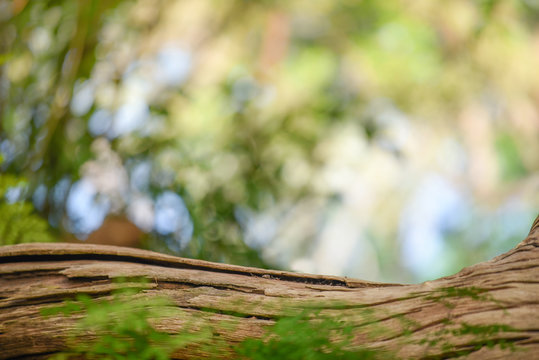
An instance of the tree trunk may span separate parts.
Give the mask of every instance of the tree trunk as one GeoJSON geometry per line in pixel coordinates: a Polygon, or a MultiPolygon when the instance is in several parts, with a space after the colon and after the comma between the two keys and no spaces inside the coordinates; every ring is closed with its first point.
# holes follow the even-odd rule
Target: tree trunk
{"type": "MultiPolygon", "coordinates": [[[[454,275],[419,284],[405,285],[376,283],[340,277],[311,275],[236,266],[175,257],[143,250],[100,245],[55,243],[37,243],[0,247],[0,359],[42,359],[65,349],[67,339],[74,328],[78,317],[59,314],[46,317],[40,314],[41,309],[61,304],[65,300],[83,292],[97,299],[109,297],[115,287],[114,278],[143,276],[151,280],[137,296],[151,298],[163,295],[172,300],[175,309],[182,312],[183,316],[162,318],[155,326],[162,331],[178,333],[187,322],[213,324],[214,348],[222,347],[221,358],[230,357],[230,344],[235,344],[248,337],[263,337],[267,327],[281,317],[308,307],[317,306],[326,314],[353,324],[356,333],[353,345],[392,351],[400,358],[444,359],[464,355],[471,359],[539,359],[539,216],[527,238],[510,251],[491,260],[466,268],[454,275]],[[385,331],[373,332],[373,326],[385,331]],[[236,324],[232,330],[226,323],[236,324]],[[367,322],[366,309],[371,319],[367,322]]],[[[204,352],[186,346],[173,354],[174,359],[204,358],[204,352]]]]}

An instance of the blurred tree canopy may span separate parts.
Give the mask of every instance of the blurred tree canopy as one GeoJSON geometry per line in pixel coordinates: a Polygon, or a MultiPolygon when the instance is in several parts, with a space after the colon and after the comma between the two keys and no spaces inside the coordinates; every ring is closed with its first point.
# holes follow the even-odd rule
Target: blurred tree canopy
{"type": "Polygon", "coordinates": [[[441,276],[506,250],[522,239],[539,206],[539,4],[535,1],[458,0],[442,3],[423,0],[376,1],[162,0],[114,1],[54,1],[0,0],[0,177],[15,176],[28,180],[3,203],[32,201],[38,213],[65,239],[71,234],[83,239],[99,228],[107,216],[126,218],[146,234],[141,245],[155,250],[215,261],[360,277],[375,280],[414,281],[441,276]]]}

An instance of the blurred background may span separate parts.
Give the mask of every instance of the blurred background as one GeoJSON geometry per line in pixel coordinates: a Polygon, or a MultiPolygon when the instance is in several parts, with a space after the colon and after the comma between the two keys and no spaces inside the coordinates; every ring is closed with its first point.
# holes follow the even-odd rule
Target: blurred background
{"type": "Polygon", "coordinates": [[[0,0],[0,244],[56,240],[132,246],[188,257],[238,264],[394,282],[417,282],[455,273],[465,266],[491,258],[517,245],[526,235],[539,209],[539,0],[455,0],[441,3],[427,0],[314,0],[198,0],[54,1],[0,0]]]}

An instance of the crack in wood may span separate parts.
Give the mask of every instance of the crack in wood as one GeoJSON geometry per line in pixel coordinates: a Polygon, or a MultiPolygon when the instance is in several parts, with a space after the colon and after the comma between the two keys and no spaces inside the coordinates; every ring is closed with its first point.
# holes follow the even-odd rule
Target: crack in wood
{"type": "Polygon", "coordinates": [[[54,254],[16,255],[6,256],[0,253],[0,264],[37,261],[41,262],[46,261],[56,262],[61,261],[74,261],[83,260],[106,261],[116,261],[141,264],[146,265],[155,265],[169,268],[198,270],[246,276],[251,276],[263,278],[266,275],[270,275],[274,280],[297,282],[301,283],[347,287],[348,286],[345,280],[309,277],[290,274],[270,274],[254,272],[247,270],[241,270],[223,269],[210,266],[188,264],[155,259],[145,258],[127,255],[99,254],[64,254],[66,255],[54,254]]]}

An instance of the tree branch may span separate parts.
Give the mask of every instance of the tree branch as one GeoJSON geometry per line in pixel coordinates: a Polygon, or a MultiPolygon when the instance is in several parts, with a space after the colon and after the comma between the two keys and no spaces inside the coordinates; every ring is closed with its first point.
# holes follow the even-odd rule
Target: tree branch
{"type": "MultiPolygon", "coordinates": [[[[355,335],[353,346],[393,351],[400,358],[449,358],[465,354],[471,359],[529,359],[539,352],[539,217],[527,238],[510,251],[491,260],[466,268],[454,275],[419,284],[406,285],[377,283],[340,277],[302,274],[237,266],[175,257],[143,250],[89,244],[37,243],[0,247],[0,359],[41,359],[63,350],[79,316],[41,316],[41,310],[83,293],[98,299],[109,297],[116,286],[112,279],[123,277],[145,277],[151,280],[137,297],[149,299],[164,296],[170,299],[179,315],[166,317],[155,326],[160,330],[175,334],[183,331],[187,320],[202,324],[213,324],[214,347],[221,348],[222,359],[230,355],[230,346],[250,337],[261,337],[277,319],[311,307],[319,308],[327,315],[344,321],[354,327],[355,335]],[[234,324],[233,332],[227,325],[234,324]]],[[[203,358],[205,354],[188,347],[174,352],[173,359],[203,358]]]]}

